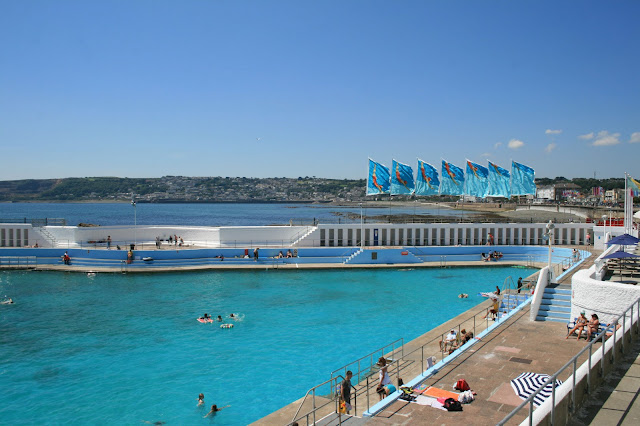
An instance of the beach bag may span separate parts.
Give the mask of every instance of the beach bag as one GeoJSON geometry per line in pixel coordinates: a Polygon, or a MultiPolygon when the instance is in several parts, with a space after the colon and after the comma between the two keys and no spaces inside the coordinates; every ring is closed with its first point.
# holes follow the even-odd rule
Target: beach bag
{"type": "Polygon", "coordinates": [[[470,390],[470,386],[469,385],[466,381],[465,379],[459,379],[453,388],[462,392],[470,390]]]}
{"type": "Polygon", "coordinates": [[[463,411],[461,403],[452,398],[447,398],[444,402],[443,407],[449,411],[463,411]]]}

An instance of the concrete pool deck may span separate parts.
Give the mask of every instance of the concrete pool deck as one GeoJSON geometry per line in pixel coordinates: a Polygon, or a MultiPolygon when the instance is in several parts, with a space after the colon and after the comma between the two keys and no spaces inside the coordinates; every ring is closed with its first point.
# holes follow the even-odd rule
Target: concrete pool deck
{"type": "MultiPolygon", "coordinates": [[[[138,267],[127,265],[126,273],[135,273],[174,272],[182,271],[231,270],[263,270],[267,269],[284,270],[293,270],[302,269],[306,270],[343,269],[417,268],[443,268],[438,262],[431,262],[419,264],[413,263],[378,264],[357,264],[327,263],[273,264],[268,261],[260,261],[253,264],[224,264],[220,262],[204,265],[188,265],[184,266],[174,265],[166,267],[138,267]]],[[[27,267],[5,267],[1,269],[27,269],[43,271],[90,272],[111,273],[122,272],[121,266],[92,266],[82,265],[74,266],[72,258],[71,265],[54,265],[46,264],[27,267]]],[[[512,266],[520,266],[540,269],[547,265],[542,262],[511,261],[505,260],[496,262],[472,261],[448,261],[445,267],[512,266]]],[[[136,261],[137,264],[143,261],[136,261]]]]}
{"type": "MultiPolygon", "coordinates": [[[[477,343],[422,383],[449,391],[458,379],[464,378],[478,395],[473,403],[464,405],[464,412],[449,412],[400,400],[395,401],[373,417],[359,418],[366,409],[366,394],[359,394],[357,404],[357,418],[350,418],[346,424],[394,425],[399,424],[466,424],[483,425],[496,424],[523,401],[511,389],[510,381],[525,371],[546,374],[553,374],[585,346],[585,340],[565,339],[567,329],[564,323],[547,321],[543,322],[531,322],[529,318],[530,311],[529,304],[481,339],[477,343]]],[[[461,327],[471,328],[466,325],[473,314],[486,308],[491,302],[486,301],[404,345],[408,353],[411,347],[418,347],[426,342],[437,340],[444,333],[461,323],[461,327]]],[[[289,424],[303,399],[301,399],[255,422],[254,425],[289,424]]],[[[401,367],[400,376],[407,382],[422,373],[420,361],[401,367]]],[[[509,424],[518,424],[528,416],[528,410],[524,408],[509,424]]],[[[559,281],[565,285],[571,285],[571,272],[559,281]]],[[[564,381],[572,374],[569,368],[559,378],[564,381]]],[[[331,404],[325,413],[318,413],[316,420],[331,412],[331,404]]],[[[370,393],[371,406],[377,401],[377,395],[370,393]]],[[[578,366],[588,358],[585,353],[578,361],[578,366]]],[[[589,267],[597,255],[587,260],[585,267],[589,267]]],[[[395,384],[396,374],[391,371],[392,380],[395,384]]],[[[439,351],[436,342],[433,352],[439,351]]],[[[485,328],[476,329],[476,335],[485,328]]],[[[326,424],[338,424],[336,420],[326,424]]],[[[305,424],[304,419],[299,424],[305,424]]]]}

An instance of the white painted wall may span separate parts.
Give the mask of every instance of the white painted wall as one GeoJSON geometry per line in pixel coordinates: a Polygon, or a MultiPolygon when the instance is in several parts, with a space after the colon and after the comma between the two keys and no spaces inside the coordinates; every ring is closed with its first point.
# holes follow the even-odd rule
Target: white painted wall
{"type": "Polygon", "coordinates": [[[143,243],[154,243],[157,236],[162,240],[167,240],[169,236],[179,236],[185,241],[185,245],[194,245],[216,247],[253,246],[290,244],[293,239],[307,231],[309,227],[301,226],[212,227],[196,226],[187,227],[173,226],[116,226],[94,227],[66,227],[50,226],[45,228],[56,240],[59,247],[77,247],[88,244],[89,241],[105,241],[109,235],[112,240],[112,245],[126,245],[134,242],[143,243]]]}
{"type": "Polygon", "coordinates": [[[624,284],[612,281],[600,281],[595,279],[596,266],[595,265],[590,268],[576,272],[572,278],[572,305],[571,318],[577,317],[582,310],[585,310],[588,318],[592,313],[596,313],[602,323],[609,323],[624,311],[632,301],[637,300],[640,295],[640,287],[634,285],[624,284]]]}
{"type": "Polygon", "coordinates": [[[0,223],[0,247],[22,247],[32,245],[34,244],[37,238],[34,238],[32,225],[30,223],[26,224],[14,223],[4,224],[0,223]],[[27,236],[25,239],[25,230],[27,236]],[[2,238],[2,234],[4,234],[4,239],[2,238]],[[18,233],[20,238],[18,240],[18,233]]]}

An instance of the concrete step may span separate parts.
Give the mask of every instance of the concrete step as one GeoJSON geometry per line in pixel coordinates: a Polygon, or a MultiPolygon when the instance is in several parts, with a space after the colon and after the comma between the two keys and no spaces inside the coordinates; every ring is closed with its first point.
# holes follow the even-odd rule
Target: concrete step
{"type": "Polygon", "coordinates": [[[571,295],[550,294],[545,293],[544,295],[543,293],[542,299],[555,300],[566,300],[570,301],[571,299],[571,295]]]}
{"type": "Polygon", "coordinates": [[[555,306],[570,307],[572,302],[568,301],[562,300],[542,299],[541,302],[541,306],[555,306]]]}
{"type": "Polygon", "coordinates": [[[551,321],[563,323],[567,324],[568,318],[556,317],[544,317],[540,315],[539,314],[536,318],[536,321],[551,321]]]}
{"type": "Polygon", "coordinates": [[[540,311],[553,312],[559,312],[566,313],[570,314],[571,310],[571,306],[565,307],[553,305],[541,305],[539,309],[540,311]]]}

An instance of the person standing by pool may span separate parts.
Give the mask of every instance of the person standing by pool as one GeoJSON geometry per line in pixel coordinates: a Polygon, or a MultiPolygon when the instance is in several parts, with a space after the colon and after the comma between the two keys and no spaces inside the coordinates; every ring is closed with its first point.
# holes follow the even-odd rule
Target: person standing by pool
{"type": "Polygon", "coordinates": [[[254,250],[254,260],[257,261],[258,261],[259,257],[259,249],[257,246],[254,250]]]}
{"type": "Polygon", "coordinates": [[[107,238],[107,248],[109,251],[111,247],[111,243],[112,241],[110,235],[107,238]]]}
{"type": "Polygon", "coordinates": [[[350,403],[351,387],[352,387],[351,383],[352,373],[350,370],[345,373],[345,378],[342,383],[340,392],[341,396],[341,399],[345,402],[346,412],[348,415],[352,407],[350,403]]]}
{"type": "Polygon", "coordinates": [[[519,277],[517,284],[517,293],[520,293],[521,291],[521,289],[523,285],[522,281],[522,277],[519,277]]]}

